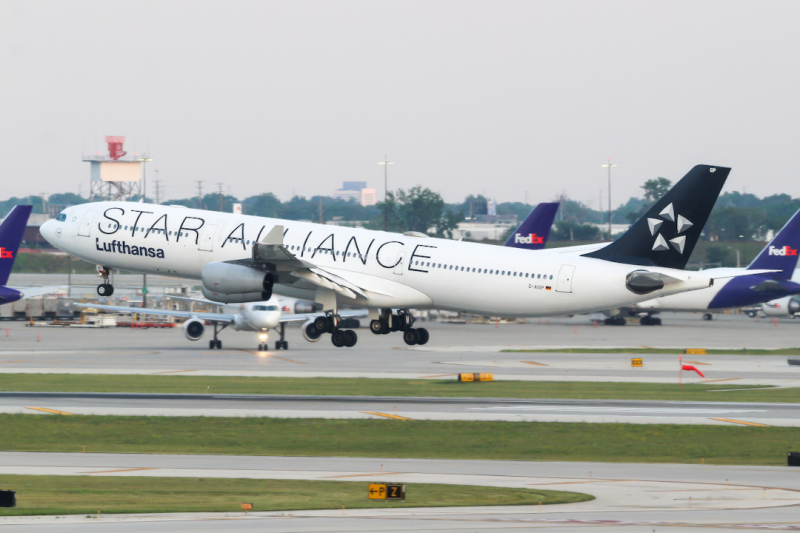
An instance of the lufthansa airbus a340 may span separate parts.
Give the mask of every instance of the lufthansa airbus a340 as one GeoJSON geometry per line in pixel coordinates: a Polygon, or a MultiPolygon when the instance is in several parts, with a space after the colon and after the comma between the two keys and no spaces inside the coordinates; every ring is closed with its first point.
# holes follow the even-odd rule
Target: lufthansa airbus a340
{"type": "Polygon", "coordinates": [[[99,266],[105,282],[97,288],[101,296],[114,293],[107,276],[113,268],[200,280],[205,298],[222,303],[241,303],[269,300],[273,293],[315,301],[323,305],[325,328],[337,347],[348,341],[339,324],[338,306],[342,304],[369,309],[371,330],[378,335],[400,330],[407,345],[422,341],[409,308],[433,308],[494,316],[529,317],[576,314],[629,305],[652,298],[710,287],[714,278],[704,273],[683,270],[731,169],[698,164],[618,240],[598,250],[532,254],[527,250],[434,238],[415,232],[401,234],[184,208],[176,206],[123,202],[97,202],[70,207],[41,227],[41,233],[52,245],[99,266]]]}

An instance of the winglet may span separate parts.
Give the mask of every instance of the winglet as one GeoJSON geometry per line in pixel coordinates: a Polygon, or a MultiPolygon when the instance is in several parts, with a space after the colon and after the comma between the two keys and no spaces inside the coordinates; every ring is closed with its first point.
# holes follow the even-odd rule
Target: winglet
{"type": "Polygon", "coordinates": [[[284,229],[284,225],[276,225],[270,231],[264,238],[261,242],[263,244],[283,246],[284,229]]]}

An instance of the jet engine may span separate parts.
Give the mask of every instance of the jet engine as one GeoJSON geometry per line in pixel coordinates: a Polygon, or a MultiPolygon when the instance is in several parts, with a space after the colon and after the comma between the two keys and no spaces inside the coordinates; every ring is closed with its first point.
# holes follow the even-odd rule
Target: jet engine
{"type": "Polygon", "coordinates": [[[301,326],[302,333],[305,339],[310,342],[317,342],[321,338],[322,334],[314,325],[314,319],[310,319],[301,326]]]}
{"type": "Polygon", "coordinates": [[[247,266],[217,262],[213,262],[205,265],[202,272],[202,292],[204,297],[212,301],[224,303],[243,303],[269,300],[272,295],[274,280],[273,273],[265,272],[247,266]]]}
{"type": "Polygon", "coordinates": [[[791,296],[761,304],[762,310],[766,316],[784,316],[793,317],[800,314],[800,303],[791,296]]]}
{"type": "Polygon", "coordinates": [[[204,333],[205,327],[202,321],[196,318],[188,320],[183,324],[183,332],[185,337],[189,340],[194,341],[198,340],[202,337],[204,333]]]}

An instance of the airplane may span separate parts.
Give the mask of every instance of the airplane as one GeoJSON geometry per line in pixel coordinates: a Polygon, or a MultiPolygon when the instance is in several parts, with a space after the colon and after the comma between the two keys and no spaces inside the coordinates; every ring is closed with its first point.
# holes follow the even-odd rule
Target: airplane
{"type": "MultiPolygon", "coordinates": [[[[222,341],[218,339],[218,333],[230,326],[237,331],[257,332],[259,336],[258,351],[268,350],[268,333],[271,328],[279,332],[280,338],[275,345],[275,350],[288,349],[288,343],[285,339],[285,324],[292,322],[306,322],[302,327],[304,337],[311,342],[316,342],[322,334],[315,329],[315,319],[324,318],[324,313],[283,314],[281,302],[274,297],[266,301],[246,303],[236,305],[228,305],[201,299],[170,296],[171,299],[221,306],[228,313],[217,313],[129,307],[86,303],[75,303],[76,307],[127,313],[177,317],[186,319],[183,325],[183,333],[187,340],[196,341],[203,337],[206,322],[211,322],[213,326],[213,339],[209,341],[209,349],[222,349],[222,341]]],[[[357,334],[351,330],[343,330],[348,339],[344,346],[357,343],[357,334]]],[[[364,311],[340,311],[340,317],[354,317],[366,315],[364,311]]]]}
{"type": "MultiPolygon", "coordinates": [[[[793,295],[800,294],[800,284],[791,280],[797,265],[800,243],[800,209],[792,217],[753,261],[749,266],[743,269],[721,268],[709,269],[702,272],[712,276],[733,272],[737,277],[724,280],[710,288],[688,294],[673,295],[636,303],[633,310],[648,313],[639,321],[643,325],[660,325],[660,319],[651,315],[664,311],[703,312],[705,320],[711,320],[714,313],[719,313],[726,309],[746,307],[761,304],[779,299],[786,299],[785,306],[778,308],[800,310],[788,303],[793,295]]],[[[765,314],[773,314],[766,310],[765,314]]]]}
{"type": "Polygon", "coordinates": [[[335,346],[343,346],[348,339],[340,329],[339,303],[368,309],[374,335],[400,331],[408,346],[428,341],[428,331],[415,327],[410,308],[432,308],[501,317],[535,317],[583,313],[630,305],[656,297],[707,288],[716,280],[706,273],[683,270],[731,169],[698,164],[621,237],[605,247],[585,253],[530,253],[526,250],[435,238],[416,232],[394,233],[160,205],[115,201],[99,202],[67,207],[57,218],[42,225],[41,233],[52,245],[98,265],[104,282],[97,287],[101,297],[114,293],[108,281],[112,268],[200,280],[204,298],[221,303],[243,303],[268,300],[275,294],[320,302],[326,315],[319,320],[335,346]]]}
{"type": "Polygon", "coordinates": [[[544,249],[551,229],[552,224],[559,206],[559,202],[544,202],[538,204],[531,212],[513,234],[509,237],[503,246],[522,249],[533,250],[539,250],[544,249]]]}
{"type": "Polygon", "coordinates": [[[22,240],[29,216],[33,207],[29,205],[15,205],[0,225],[0,305],[11,303],[23,299],[48,294],[59,290],[64,287],[58,286],[36,287],[10,287],[6,285],[15,261],[18,250],[22,240]]]}

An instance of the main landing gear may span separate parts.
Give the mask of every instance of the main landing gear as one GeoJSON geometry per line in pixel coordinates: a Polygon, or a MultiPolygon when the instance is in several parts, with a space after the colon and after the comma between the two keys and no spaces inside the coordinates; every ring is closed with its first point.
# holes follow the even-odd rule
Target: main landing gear
{"type": "Polygon", "coordinates": [[[218,333],[225,329],[229,324],[224,324],[220,325],[218,322],[213,322],[213,339],[209,341],[209,349],[213,350],[214,348],[222,350],[222,341],[218,339],[218,333]]]}
{"type": "Polygon", "coordinates": [[[356,345],[358,338],[356,331],[341,329],[340,326],[342,321],[339,316],[329,312],[324,316],[317,317],[309,328],[314,330],[314,338],[318,338],[323,333],[331,333],[331,342],[336,347],[352,347],[356,345]]]}
{"type": "Polygon", "coordinates": [[[398,310],[397,314],[391,314],[391,310],[383,309],[381,312],[381,317],[377,320],[370,321],[370,329],[375,335],[387,334],[393,331],[403,331],[403,341],[408,345],[423,345],[427,343],[429,339],[429,332],[424,328],[413,328],[414,318],[408,310],[398,310]]]}
{"type": "Polygon", "coordinates": [[[646,315],[640,318],[640,325],[645,326],[660,326],[662,323],[661,318],[657,317],[653,317],[652,315],[646,315]]]}
{"type": "MultiPolygon", "coordinates": [[[[283,349],[288,351],[288,341],[285,340],[285,323],[281,323],[279,331],[280,339],[275,343],[275,347],[276,351],[283,349]]],[[[265,349],[267,346],[265,343],[265,349]]]]}
{"type": "Polygon", "coordinates": [[[97,272],[102,276],[103,280],[102,284],[98,285],[97,290],[98,295],[102,297],[108,297],[113,295],[114,291],[113,285],[108,282],[111,271],[111,269],[107,267],[101,265],[97,265],[97,272]]]}

